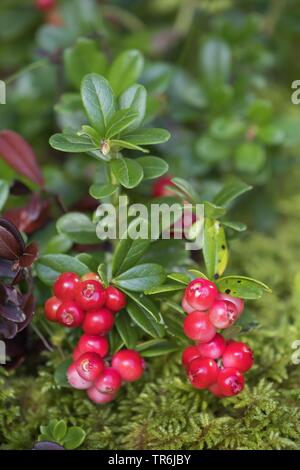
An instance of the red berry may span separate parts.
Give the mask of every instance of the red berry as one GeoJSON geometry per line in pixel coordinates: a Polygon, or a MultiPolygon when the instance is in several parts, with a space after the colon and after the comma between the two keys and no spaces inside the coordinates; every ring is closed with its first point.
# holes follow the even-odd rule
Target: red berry
{"type": "Polygon", "coordinates": [[[112,359],[112,367],[118,371],[121,377],[124,381],[131,382],[138,380],[143,374],[144,370],[144,362],[140,354],[136,351],[127,349],[123,349],[115,354],[112,359]]]}
{"type": "Polygon", "coordinates": [[[230,302],[218,300],[213,305],[209,311],[209,318],[212,324],[217,328],[222,329],[227,328],[233,324],[237,320],[238,316],[237,310],[234,304],[230,302]]]}
{"type": "Polygon", "coordinates": [[[78,373],[82,378],[88,381],[93,381],[103,372],[104,368],[104,362],[102,358],[98,354],[91,352],[86,352],[81,355],[75,362],[75,366],[78,373]]]}
{"type": "Polygon", "coordinates": [[[54,8],[56,2],[54,1],[56,0],[36,0],[36,8],[42,11],[48,11],[54,8]]]}
{"type": "Polygon", "coordinates": [[[241,372],[245,372],[250,369],[253,365],[254,360],[253,356],[253,352],[245,343],[241,342],[234,342],[228,345],[227,345],[222,358],[223,365],[228,368],[236,368],[241,372]]]}
{"type": "Polygon", "coordinates": [[[188,303],[185,295],[184,294],[182,301],[182,307],[185,312],[189,314],[193,312],[194,311],[196,310],[188,304],[190,303],[188,303]]]}
{"type": "Polygon", "coordinates": [[[103,393],[99,392],[95,386],[93,386],[87,390],[87,394],[91,401],[92,401],[97,404],[104,404],[113,401],[115,398],[115,394],[111,394],[103,393]]]}
{"type": "Polygon", "coordinates": [[[174,186],[174,185],[171,180],[172,180],[172,176],[163,176],[158,179],[153,183],[151,192],[153,197],[163,197],[170,196],[174,195],[174,193],[170,188],[169,190],[168,186],[174,186]]]}
{"type": "Polygon", "coordinates": [[[71,272],[68,272],[61,274],[56,281],[53,288],[55,296],[64,301],[67,300],[73,300],[75,295],[75,289],[80,280],[79,276],[76,274],[71,272]]]}
{"type": "Polygon", "coordinates": [[[122,379],[118,371],[113,368],[108,367],[104,369],[103,373],[95,380],[94,384],[98,391],[102,393],[113,394],[114,394],[118,391],[121,386],[122,382],[122,379]]]}
{"type": "Polygon", "coordinates": [[[225,340],[222,335],[221,335],[217,333],[211,341],[204,343],[198,345],[198,349],[202,357],[205,357],[213,359],[218,359],[222,356],[226,346],[226,344],[225,340]]]}
{"type": "Polygon", "coordinates": [[[218,375],[217,382],[220,388],[221,393],[225,396],[231,396],[239,394],[243,390],[244,386],[244,377],[238,369],[234,368],[225,368],[220,370],[218,375]]]}
{"type": "Polygon", "coordinates": [[[61,324],[67,327],[71,328],[80,326],[82,324],[84,317],[84,312],[79,308],[75,302],[71,301],[67,301],[62,303],[58,309],[57,314],[57,321],[61,324]]]}
{"type": "Polygon", "coordinates": [[[101,308],[101,309],[93,311],[88,312],[85,317],[83,323],[83,331],[88,334],[93,335],[105,335],[113,328],[114,322],[114,316],[111,311],[105,308],[101,308]]]}
{"type": "Polygon", "coordinates": [[[213,359],[205,358],[197,358],[192,361],[189,365],[188,372],[188,376],[189,380],[194,388],[202,389],[206,388],[210,385],[216,381],[218,373],[218,367],[216,363],[213,359]]]}
{"type": "Polygon", "coordinates": [[[93,382],[87,381],[81,377],[78,373],[76,369],[75,364],[71,364],[67,371],[67,379],[69,383],[73,388],[81,390],[87,389],[91,387],[93,382]]]}
{"type": "Polygon", "coordinates": [[[76,301],[80,307],[84,310],[93,310],[97,309],[101,307],[105,304],[106,298],[106,293],[102,285],[98,282],[94,280],[85,280],[87,281],[80,282],[76,288],[75,293],[75,297],[76,301]]]}
{"type": "Polygon", "coordinates": [[[82,354],[86,352],[93,352],[97,354],[103,358],[107,355],[109,348],[109,344],[107,338],[102,336],[83,334],[80,339],[77,346],[81,353],[82,354]]]}
{"type": "Polygon", "coordinates": [[[125,294],[116,288],[112,286],[109,286],[106,290],[106,301],[105,306],[109,309],[114,312],[118,312],[126,306],[126,298],[125,294]]]}
{"type": "Polygon", "coordinates": [[[195,341],[206,342],[212,340],[216,333],[215,327],[210,321],[207,313],[200,311],[195,311],[186,316],[183,327],[184,327],[184,332],[186,336],[195,341]]]}
{"type": "Polygon", "coordinates": [[[189,283],[185,291],[185,295],[187,303],[196,310],[200,310],[200,311],[209,309],[215,301],[216,296],[218,292],[216,287],[214,283],[208,280],[202,278],[198,278],[189,283]]]}
{"type": "Polygon", "coordinates": [[[208,390],[214,395],[218,397],[222,397],[224,396],[218,383],[219,382],[216,382],[214,383],[208,387],[208,390]]]}
{"type": "Polygon", "coordinates": [[[183,367],[187,368],[191,361],[201,356],[200,352],[197,346],[188,346],[183,350],[182,355],[182,363],[183,367]]]}
{"type": "Polygon", "coordinates": [[[55,322],[57,321],[57,311],[60,306],[62,303],[62,301],[57,298],[58,297],[53,296],[46,301],[44,309],[46,318],[50,321],[55,322]]]}
{"type": "Polygon", "coordinates": [[[91,272],[91,273],[84,274],[81,278],[81,281],[93,280],[98,282],[101,283],[100,277],[95,273],[91,272]]]}
{"type": "Polygon", "coordinates": [[[216,299],[216,300],[220,300],[230,302],[234,304],[237,310],[238,316],[243,312],[244,308],[244,302],[242,299],[231,296],[228,294],[222,293],[218,293],[216,299]]]}

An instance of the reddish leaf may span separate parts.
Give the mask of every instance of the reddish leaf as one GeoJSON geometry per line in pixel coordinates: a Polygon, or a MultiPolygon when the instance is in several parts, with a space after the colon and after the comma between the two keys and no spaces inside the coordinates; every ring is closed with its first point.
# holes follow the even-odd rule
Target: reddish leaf
{"type": "Polygon", "coordinates": [[[18,134],[10,130],[4,130],[0,132],[0,155],[8,164],[11,167],[17,172],[40,186],[44,186],[44,179],[37,162],[36,157],[31,146],[18,134]]]}
{"type": "Polygon", "coordinates": [[[8,260],[17,260],[21,256],[25,249],[25,244],[17,228],[10,222],[4,218],[0,218],[0,258],[8,260]]]}
{"type": "Polygon", "coordinates": [[[44,201],[41,199],[39,194],[34,194],[30,200],[25,206],[11,209],[4,213],[4,217],[10,221],[21,231],[27,234],[31,234],[40,228],[46,221],[48,217],[49,211],[49,201],[44,201]]]}
{"type": "Polygon", "coordinates": [[[39,250],[38,251],[38,246],[36,243],[32,243],[27,246],[26,245],[25,251],[22,255],[19,260],[19,264],[21,268],[30,267],[36,259],[37,259],[39,250]]]}

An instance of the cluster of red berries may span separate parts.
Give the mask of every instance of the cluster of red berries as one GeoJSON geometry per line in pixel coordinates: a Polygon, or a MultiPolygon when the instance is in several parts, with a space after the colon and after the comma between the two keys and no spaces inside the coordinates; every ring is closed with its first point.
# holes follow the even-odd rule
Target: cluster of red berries
{"type": "Polygon", "coordinates": [[[253,352],[246,344],[230,340],[226,342],[223,336],[217,333],[217,329],[225,329],[233,325],[242,313],[244,306],[243,300],[226,294],[219,293],[214,283],[205,279],[200,278],[193,280],[187,287],[182,302],[182,306],[187,315],[184,321],[184,331],[186,336],[195,341],[196,345],[187,347],[182,353],[182,363],[186,370],[189,380],[194,387],[200,389],[208,388],[215,396],[226,397],[240,393],[244,387],[244,378],[242,374],[250,369],[253,364],[253,352]]]}
{"type": "Polygon", "coordinates": [[[66,327],[70,328],[81,327],[84,332],[73,352],[73,362],[67,372],[67,377],[71,386],[77,389],[86,390],[90,399],[96,403],[106,403],[113,400],[123,381],[128,382],[136,381],[142,376],[145,364],[139,353],[133,350],[124,349],[114,354],[110,362],[108,358],[109,344],[106,335],[114,327],[114,317],[126,304],[126,296],[116,288],[112,286],[104,288],[98,276],[94,273],[85,274],[81,279],[76,273],[67,272],[60,275],[53,286],[54,296],[48,299],[45,304],[45,316],[50,321],[57,322],[66,327]]]}

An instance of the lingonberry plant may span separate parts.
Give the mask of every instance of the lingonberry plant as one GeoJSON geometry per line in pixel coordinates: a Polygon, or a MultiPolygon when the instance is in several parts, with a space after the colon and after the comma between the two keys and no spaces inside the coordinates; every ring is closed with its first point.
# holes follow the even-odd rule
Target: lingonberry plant
{"type": "MultiPolygon", "coordinates": [[[[79,212],[70,212],[57,219],[58,234],[77,244],[100,245],[99,230],[105,226],[106,221],[101,210],[108,201],[114,209],[128,216],[129,225],[121,232],[119,219],[111,237],[101,243],[105,251],[93,254],[82,252],[75,257],[65,254],[50,254],[40,257],[36,266],[37,274],[43,282],[53,286],[54,295],[45,304],[45,318],[69,328],[81,329],[83,333],[73,351],[73,362],[67,361],[65,368],[69,384],[73,387],[87,391],[87,396],[96,403],[108,403],[116,397],[122,383],[137,381],[145,372],[144,358],[156,356],[183,349],[183,364],[189,380],[194,387],[200,389],[208,388],[215,396],[230,396],[240,392],[244,385],[243,375],[253,364],[252,351],[240,342],[229,342],[232,334],[248,330],[242,319],[245,299],[257,299],[269,288],[260,281],[237,275],[223,276],[228,262],[228,247],[226,231],[243,231],[244,226],[227,218],[228,205],[235,198],[252,188],[237,179],[231,180],[217,193],[212,201],[202,200],[193,186],[183,178],[168,175],[168,165],[160,157],[147,155],[149,145],[161,145],[171,137],[166,129],[149,127],[150,118],[147,112],[147,89],[137,82],[144,65],[143,56],[137,50],[128,50],[121,53],[109,67],[100,51],[98,57],[102,74],[94,73],[80,76],[82,111],[78,128],[67,128],[50,138],[50,144],[54,149],[74,154],[85,153],[97,160],[101,177],[91,185],[89,193],[100,205],[91,218],[79,212]],[[139,201],[143,190],[149,194],[148,202],[163,203],[168,207],[176,203],[183,209],[184,218],[160,220],[158,235],[150,237],[150,221],[131,211],[130,203],[139,201]],[[203,246],[191,251],[185,250],[185,240],[195,240],[198,234],[203,232],[203,246]],[[140,231],[133,236],[133,228],[141,228],[144,222],[148,222],[146,236],[140,231]],[[186,223],[185,239],[178,241],[177,232],[186,223]],[[171,253],[174,248],[185,256],[178,263],[171,253]],[[204,220],[200,220],[196,209],[200,203],[204,208],[204,220]],[[169,227],[171,238],[164,239],[163,235],[169,227]],[[206,274],[198,269],[203,260],[206,274]],[[189,218],[185,218],[188,203],[189,218]],[[188,346],[190,339],[197,344],[188,346]]],[[[76,46],[66,55],[66,66],[80,75],[76,46]]]]}

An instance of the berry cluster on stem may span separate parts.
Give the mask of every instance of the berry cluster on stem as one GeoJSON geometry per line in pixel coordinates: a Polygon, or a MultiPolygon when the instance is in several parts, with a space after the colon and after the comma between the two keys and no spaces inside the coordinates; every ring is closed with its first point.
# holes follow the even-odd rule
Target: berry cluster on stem
{"type": "Polygon", "coordinates": [[[227,294],[219,293],[215,284],[207,279],[199,278],[190,282],[185,291],[181,306],[187,314],[183,326],[185,335],[196,342],[195,345],[186,347],[182,354],[182,363],[187,373],[188,378],[193,387],[199,389],[209,389],[215,396],[224,397],[236,395],[244,389],[244,378],[243,373],[247,372],[253,365],[253,351],[244,343],[231,340],[226,341],[217,330],[222,330],[232,326],[242,313],[244,308],[243,299],[235,298],[227,294]]]}
{"type": "Polygon", "coordinates": [[[138,380],[143,374],[145,366],[144,361],[138,352],[134,350],[124,349],[117,352],[110,359],[109,354],[109,343],[106,336],[114,325],[115,315],[126,306],[126,296],[119,290],[113,286],[104,287],[96,273],[85,274],[81,279],[76,273],[68,272],[60,275],[56,281],[53,288],[54,296],[48,299],[45,304],[45,316],[50,321],[59,323],[68,328],[82,327],[83,333],[73,352],[73,361],[67,372],[67,378],[70,385],[75,389],[84,390],[92,401],[98,404],[111,402],[115,397],[123,382],[132,382],[138,380]]]}

